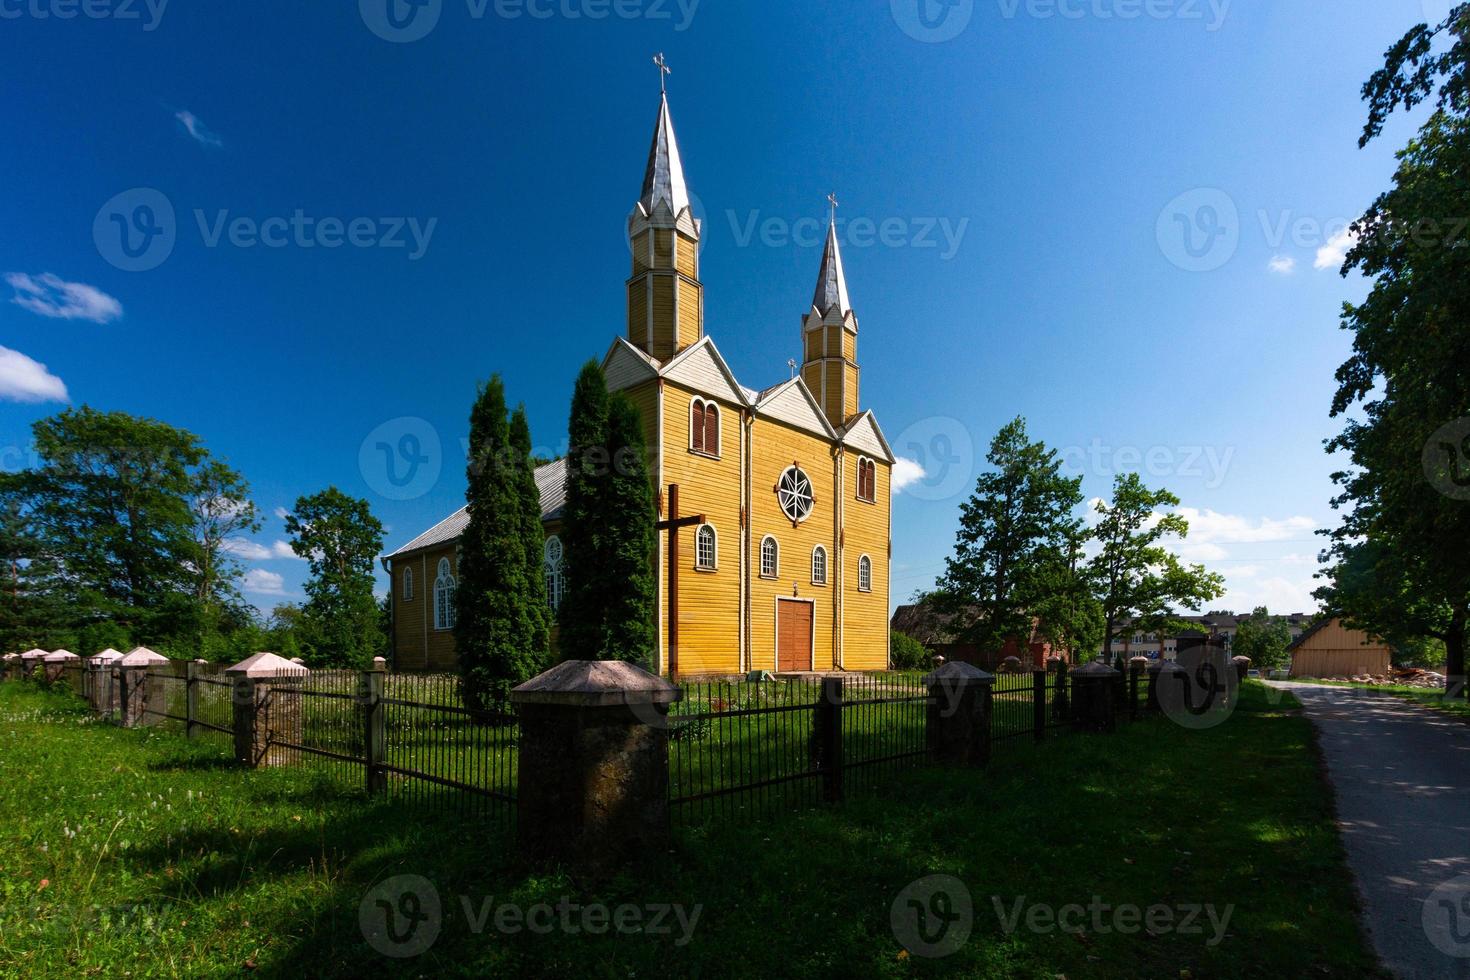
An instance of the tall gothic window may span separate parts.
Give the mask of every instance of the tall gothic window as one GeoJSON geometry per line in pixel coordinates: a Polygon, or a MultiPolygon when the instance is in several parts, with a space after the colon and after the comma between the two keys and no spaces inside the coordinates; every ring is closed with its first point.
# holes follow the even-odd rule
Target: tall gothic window
{"type": "Polygon", "coordinates": [[[717,538],[715,530],[710,524],[704,524],[699,527],[696,533],[696,568],[702,570],[715,570],[717,566],[717,538]]]}
{"type": "Polygon", "coordinates": [[[775,539],[767,535],[761,542],[760,559],[760,575],[764,578],[777,578],[779,574],[779,547],[775,539]]]}
{"type": "Polygon", "coordinates": [[[437,575],[434,585],[435,615],[435,630],[448,630],[453,628],[455,623],[454,596],[456,581],[451,572],[450,563],[447,558],[442,558],[438,564],[437,575]]]}
{"type": "Polygon", "coordinates": [[[862,555],[859,560],[858,565],[858,590],[864,592],[872,592],[872,563],[869,555],[862,555]]]}
{"type": "Polygon", "coordinates": [[[859,457],[857,465],[857,498],[867,502],[876,502],[876,464],[872,459],[865,457],[859,457]]]}
{"type": "Polygon", "coordinates": [[[815,585],[825,585],[827,581],[827,552],[823,546],[817,545],[812,551],[811,583],[815,585]]]}
{"type": "Polygon", "coordinates": [[[696,398],[691,403],[690,447],[692,451],[712,456],[720,456],[719,408],[715,403],[696,398]]]}
{"type": "Polygon", "coordinates": [[[564,548],[558,536],[554,535],[547,538],[544,548],[544,571],[548,604],[553,611],[558,610],[565,592],[565,585],[563,565],[564,557],[564,548]]]}
{"type": "Polygon", "coordinates": [[[414,597],[414,589],[413,570],[411,566],[404,569],[402,577],[402,599],[405,601],[412,601],[414,597]]]}

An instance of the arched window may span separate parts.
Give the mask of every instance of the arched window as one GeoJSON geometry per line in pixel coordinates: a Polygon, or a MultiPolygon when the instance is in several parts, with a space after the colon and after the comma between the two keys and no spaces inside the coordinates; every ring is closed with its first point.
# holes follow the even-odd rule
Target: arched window
{"type": "Polygon", "coordinates": [[[867,502],[876,502],[876,464],[871,458],[860,456],[857,463],[857,472],[856,495],[858,499],[867,502]]]}
{"type": "Polygon", "coordinates": [[[869,555],[863,555],[859,558],[858,567],[858,589],[862,592],[872,592],[872,563],[869,555]]]}
{"type": "Polygon", "coordinates": [[[448,630],[453,628],[455,624],[454,593],[457,584],[451,572],[450,561],[446,558],[439,560],[437,576],[434,585],[435,612],[434,621],[436,630],[448,630]]]}
{"type": "Polygon", "coordinates": [[[563,571],[564,549],[558,536],[553,535],[547,538],[544,547],[544,572],[548,604],[553,611],[558,610],[565,592],[565,583],[563,571]]]}
{"type": "Polygon", "coordinates": [[[760,560],[760,574],[762,578],[773,579],[779,577],[779,545],[772,536],[767,536],[761,541],[760,560]]]}
{"type": "Polygon", "coordinates": [[[817,545],[812,551],[811,582],[815,585],[825,585],[827,581],[827,552],[823,546],[817,545]]]}
{"type": "Polygon", "coordinates": [[[720,455],[720,410],[716,404],[696,397],[691,403],[690,416],[690,447],[692,451],[716,457],[720,455]]]}
{"type": "Polygon", "coordinates": [[[412,601],[414,597],[414,589],[413,568],[410,566],[404,569],[402,577],[402,599],[405,601],[412,601]]]}
{"type": "Polygon", "coordinates": [[[810,514],[814,501],[813,487],[810,479],[798,465],[794,464],[781,474],[776,489],[779,505],[783,512],[795,525],[806,519],[810,514]]]}
{"type": "Polygon", "coordinates": [[[696,530],[696,556],[695,567],[700,570],[713,571],[717,566],[717,537],[716,532],[712,525],[703,524],[696,530]]]}

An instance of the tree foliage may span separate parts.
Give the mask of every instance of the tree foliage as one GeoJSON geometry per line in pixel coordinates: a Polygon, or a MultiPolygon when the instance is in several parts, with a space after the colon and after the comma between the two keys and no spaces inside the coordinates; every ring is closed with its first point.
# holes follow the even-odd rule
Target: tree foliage
{"type": "Polygon", "coordinates": [[[1290,659],[1287,649],[1291,641],[1290,628],[1282,617],[1271,615],[1266,607],[1258,607],[1248,616],[1239,621],[1232,645],[1232,654],[1250,658],[1253,667],[1263,670],[1273,670],[1288,666],[1290,659]]]}
{"type": "Polygon", "coordinates": [[[382,549],[383,529],[367,502],[330,487],[318,493],[299,498],[284,523],[294,552],[309,563],[310,576],[304,587],[307,597],[300,623],[305,659],[312,665],[364,668],[386,649],[374,593],[374,562],[382,549]]]}

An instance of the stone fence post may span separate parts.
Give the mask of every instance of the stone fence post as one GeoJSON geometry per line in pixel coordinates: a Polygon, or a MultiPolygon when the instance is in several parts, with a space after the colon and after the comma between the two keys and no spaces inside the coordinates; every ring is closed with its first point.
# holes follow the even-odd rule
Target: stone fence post
{"type": "Polygon", "coordinates": [[[1231,659],[1231,663],[1235,670],[1238,683],[1243,683],[1247,678],[1252,662],[1251,658],[1244,656],[1236,656],[1231,659]]]}
{"type": "Polygon", "coordinates": [[[991,723],[993,675],[967,663],[951,660],[923,678],[930,697],[926,712],[927,745],[935,761],[947,765],[967,767],[983,767],[989,763],[991,751],[991,723]]]}
{"type": "Polygon", "coordinates": [[[514,689],[510,697],[520,716],[519,778],[517,791],[519,840],[522,851],[534,861],[565,861],[596,872],[664,852],[670,835],[667,710],[684,696],[679,687],[634,665],[615,661],[566,661],[514,689]]]}
{"type": "Polygon", "coordinates": [[[310,672],[303,666],[272,653],[260,652],[228,668],[223,673],[232,679],[234,745],[236,761],[250,768],[286,765],[289,761],[289,750],[279,743],[300,744],[303,726],[301,689],[310,672]]]}
{"type": "Polygon", "coordinates": [[[151,693],[147,678],[149,668],[157,664],[169,663],[168,658],[146,648],[138,647],[113,663],[121,713],[121,724],[125,727],[138,727],[149,723],[148,718],[151,701],[151,693]]]}
{"type": "Polygon", "coordinates": [[[59,649],[46,655],[43,659],[45,681],[49,684],[57,682],[64,676],[64,672],[80,659],[77,655],[63,649],[59,649]]]}
{"type": "Polygon", "coordinates": [[[0,680],[11,680],[18,679],[21,659],[19,653],[7,653],[0,660],[0,680]]]}
{"type": "Polygon", "coordinates": [[[1190,683],[1187,671],[1175,661],[1161,660],[1150,664],[1148,669],[1147,710],[1151,713],[1161,713],[1166,703],[1172,706],[1183,704],[1187,687],[1190,683]]]}
{"type": "Polygon", "coordinates": [[[1074,729],[1087,732],[1112,733],[1116,726],[1116,691],[1122,680],[1122,675],[1102,659],[1096,659],[1070,672],[1072,684],[1072,708],[1074,729]]]}

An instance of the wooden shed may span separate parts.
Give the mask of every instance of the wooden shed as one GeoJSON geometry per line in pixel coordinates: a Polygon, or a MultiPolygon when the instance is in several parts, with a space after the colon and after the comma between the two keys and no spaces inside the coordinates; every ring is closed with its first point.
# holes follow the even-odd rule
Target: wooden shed
{"type": "Polygon", "coordinates": [[[1302,634],[1288,648],[1292,656],[1290,676],[1323,678],[1389,674],[1391,665],[1391,651],[1387,644],[1361,630],[1347,628],[1338,617],[1323,619],[1302,634]]]}

